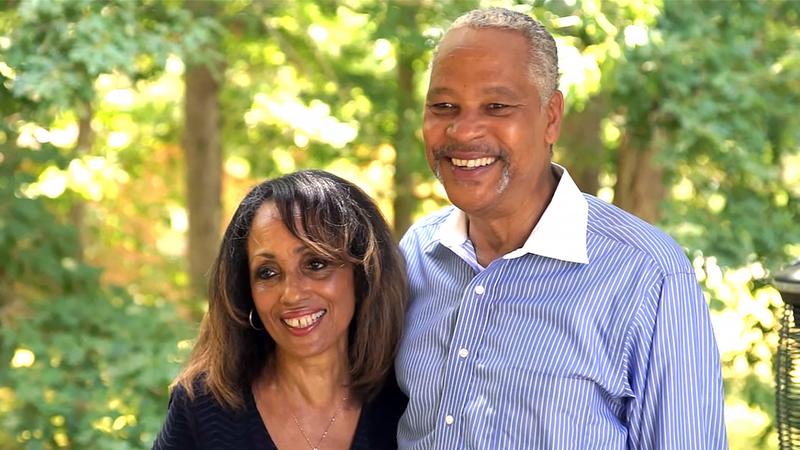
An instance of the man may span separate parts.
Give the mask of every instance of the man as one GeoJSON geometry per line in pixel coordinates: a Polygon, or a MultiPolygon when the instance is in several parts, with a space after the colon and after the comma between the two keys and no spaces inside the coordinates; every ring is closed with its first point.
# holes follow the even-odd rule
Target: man
{"type": "Polygon", "coordinates": [[[723,416],[723,393],[718,352],[713,336],[707,306],[688,260],[672,239],[646,223],[589,195],[581,194],[565,169],[551,163],[551,148],[559,136],[564,100],[557,88],[557,58],[554,38],[537,22],[523,14],[496,8],[469,12],[456,21],[441,41],[433,60],[423,126],[427,158],[454,206],[426,217],[412,227],[400,243],[407,260],[412,297],[403,341],[396,361],[399,383],[411,400],[397,430],[400,449],[718,449],[727,447],[723,416]]]}

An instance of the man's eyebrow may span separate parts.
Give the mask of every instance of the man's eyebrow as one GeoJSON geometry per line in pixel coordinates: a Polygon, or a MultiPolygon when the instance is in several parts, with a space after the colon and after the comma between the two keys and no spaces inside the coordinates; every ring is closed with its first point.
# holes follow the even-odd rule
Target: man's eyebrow
{"type": "Polygon", "coordinates": [[[509,97],[518,97],[518,93],[512,89],[505,86],[490,86],[483,90],[485,93],[504,96],[509,97]]]}
{"type": "Polygon", "coordinates": [[[433,87],[428,90],[427,96],[440,95],[444,95],[453,93],[453,89],[446,87],[433,87]]]}
{"type": "MultiPolygon", "coordinates": [[[[517,97],[520,95],[514,90],[505,86],[498,85],[496,86],[488,86],[481,91],[485,94],[496,95],[507,97],[517,97]]],[[[430,88],[427,94],[428,97],[432,96],[454,94],[455,91],[452,88],[440,86],[430,88]]]]}

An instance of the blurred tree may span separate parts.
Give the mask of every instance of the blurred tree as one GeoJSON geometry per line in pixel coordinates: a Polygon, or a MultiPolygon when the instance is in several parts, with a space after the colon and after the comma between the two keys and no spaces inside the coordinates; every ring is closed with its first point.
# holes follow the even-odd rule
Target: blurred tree
{"type": "MultiPolygon", "coordinates": [[[[119,71],[136,80],[153,75],[169,53],[176,49],[167,38],[171,30],[156,20],[137,20],[137,16],[144,15],[149,18],[163,18],[168,12],[156,2],[138,2],[114,1],[101,3],[83,0],[68,2],[40,2],[22,1],[5,6],[15,6],[19,23],[13,23],[15,30],[4,56],[5,62],[16,72],[12,89],[14,96],[23,96],[37,102],[38,112],[33,120],[66,112],[75,115],[78,123],[78,138],[71,157],[77,160],[91,153],[93,139],[91,126],[93,106],[96,97],[93,84],[100,74],[119,71]]],[[[84,219],[85,207],[81,196],[73,196],[69,208],[72,219],[81,237],[90,232],[84,219]]],[[[76,251],[79,257],[84,253],[82,245],[76,251]]]]}
{"type": "Polygon", "coordinates": [[[614,199],[652,220],[660,216],[682,244],[716,256],[722,265],[735,267],[759,260],[769,267],[786,259],[785,244],[800,242],[798,193],[785,184],[787,155],[797,151],[799,117],[791,111],[800,98],[797,25],[800,18],[800,5],[793,2],[706,2],[696,8],[668,1],[653,28],[630,28],[620,35],[625,51],[610,80],[615,110],[621,117],[621,135],[617,147],[619,165],[614,199]],[[640,203],[630,197],[638,195],[634,191],[641,192],[640,203]]]}
{"type": "MultiPolygon", "coordinates": [[[[0,107],[3,111],[0,145],[0,257],[9,264],[0,265],[0,363],[11,365],[0,371],[0,448],[15,447],[131,448],[147,446],[163,417],[165,388],[180,353],[171,304],[189,286],[202,284],[216,246],[220,224],[248,188],[261,179],[304,167],[322,167],[356,181],[378,200],[399,236],[418,215],[447,203],[425,162],[419,130],[431,50],[447,25],[464,11],[486,3],[501,3],[534,15],[556,34],[568,110],[555,158],[567,166],[580,186],[665,227],[687,250],[710,299],[723,356],[729,407],[727,416],[740,448],[770,447],[772,405],[769,367],[775,337],[774,296],[764,285],[770,270],[800,251],[797,223],[800,182],[797,117],[792,108],[800,93],[800,60],[797,4],[789,1],[699,2],[556,0],[519,2],[362,0],[277,2],[236,0],[227,2],[40,0],[0,3],[0,107]],[[106,286],[90,263],[102,265],[104,280],[126,286],[127,293],[106,286]],[[82,234],[65,222],[73,210],[82,234]],[[158,361],[152,370],[136,370],[149,361],[158,361]],[[186,173],[186,183],[177,183],[175,173],[186,173]]],[[[203,309],[196,293],[188,304],[195,319],[203,309]]]]}
{"type": "Polygon", "coordinates": [[[174,35],[186,37],[203,28],[194,22],[190,30],[184,13],[160,2],[24,1],[3,4],[0,8],[0,100],[0,256],[5,261],[0,270],[0,359],[5,367],[0,376],[0,448],[140,448],[151,443],[166,404],[166,386],[182,353],[175,345],[187,331],[174,322],[175,312],[169,305],[149,295],[134,296],[122,289],[102,285],[99,270],[83,262],[86,241],[99,222],[89,223],[84,204],[98,194],[90,185],[94,169],[102,168],[106,157],[98,154],[93,137],[97,95],[94,83],[113,72],[134,82],[157,76],[168,55],[182,50],[174,35]],[[76,144],[66,144],[50,126],[76,122],[76,144]],[[74,220],[71,225],[58,218],[71,216],[74,220]]]}
{"type": "Polygon", "coordinates": [[[419,134],[423,93],[422,84],[434,38],[451,19],[451,9],[477,7],[477,1],[425,2],[337,2],[298,1],[247,5],[246,12],[227,19],[232,39],[224,48],[229,61],[236,61],[225,74],[230,83],[222,93],[223,108],[232,119],[224,124],[224,135],[229,157],[244,157],[252,171],[262,176],[271,176],[301,167],[324,167],[355,179],[380,201],[393,224],[397,235],[402,234],[415,217],[420,200],[430,195],[415,192],[420,185],[432,185],[432,176],[427,168],[419,134]]]}
{"type": "Polygon", "coordinates": [[[414,194],[414,174],[420,167],[415,163],[423,152],[415,132],[419,127],[419,103],[417,99],[417,78],[419,73],[417,61],[421,60],[427,49],[418,22],[420,4],[411,2],[398,2],[387,8],[384,21],[380,22],[376,31],[376,37],[389,40],[394,44],[396,61],[395,66],[396,80],[394,94],[395,98],[390,100],[395,104],[395,129],[391,140],[395,149],[393,217],[394,221],[393,227],[398,240],[411,224],[417,201],[414,194]]]}
{"type": "MultiPolygon", "coordinates": [[[[189,276],[193,293],[198,298],[205,298],[207,275],[218,251],[222,209],[223,151],[221,137],[221,116],[219,102],[219,92],[223,83],[224,65],[223,57],[220,52],[218,36],[209,35],[201,47],[203,51],[186,54],[184,105],[184,122],[183,144],[186,163],[186,193],[188,216],[188,237],[186,249],[189,276]]],[[[185,5],[195,18],[209,18],[213,20],[220,16],[221,4],[214,2],[189,1],[185,5]]]]}
{"type": "Polygon", "coordinates": [[[0,75],[0,116],[5,118],[0,124],[0,257],[4,262],[0,267],[0,360],[3,366],[0,376],[0,449],[25,448],[34,449],[83,448],[134,449],[149,445],[160,422],[166,403],[166,387],[187,347],[180,349],[175,344],[189,332],[175,321],[175,312],[169,305],[147,296],[134,297],[122,289],[102,286],[99,279],[100,271],[74,257],[80,244],[76,229],[53,213],[63,209],[49,197],[57,187],[40,186],[43,192],[36,194],[36,181],[43,168],[68,166],[70,160],[49,143],[28,149],[18,146],[26,140],[24,118],[34,104],[24,100],[16,101],[6,88],[9,80],[0,75]]]}

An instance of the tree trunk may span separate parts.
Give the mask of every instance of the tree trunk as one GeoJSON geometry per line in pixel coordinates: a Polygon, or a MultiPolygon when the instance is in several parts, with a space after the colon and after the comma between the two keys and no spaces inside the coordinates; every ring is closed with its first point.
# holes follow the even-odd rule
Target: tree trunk
{"type": "Polygon", "coordinates": [[[409,116],[413,116],[413,111],[409,114],[413,107],[413,70],[409,62],[398,57],[398,68],[399,96],[397,115],[398,125],[394,139],[396,150],[396,156],[394,180],[395,196],[393,204],[394,214],[394,227],[395,233],[398,238],[410,227],[412,219],[413,209],[416,202],[414,197],[412,176],[413,162],[413,152],[419,151],[413,131],[414,124],[409,123],[409,116]]]}
{"type": "Polygon", "coordinates": [[[396,154],[394,180],[393,180],[395,195],[393,203],[393,226],[396,238],[399,239],[411,225],[416,199],[414,193],[415,178],[414,173],[415,163],[423,153],[414,131],[418,129],[417,110],[414,100],[415,84],[415,77],[413,65],[414,60],[420,57],[419,50],[403,36],[409,36],[416,31],[416,6],[412,3],[398,3],[399,22],[402,29],[398,39],[397,50],[397,83],[398,83],[396,107],[397,127],[393,139],[396,154]]]}
{"type": "Polygon", "coordinates": [[[663,182],[663,168],[657,165],[656,158],[664,144],[663,131],[657,128],[647,148],[638,148],[631,143],[635,141],[627,133],[623,136],[619,149],[618,170],[614,198],[614,204],[650,223],[656,223],[661,217],[661,205],[665,196],[665,188],[663,182]]]}
{"type": "Polygon", "coordinates": [[[564,118],[559,145],[563,150],[558,157],[567,169],[581,191],[596,195],[599,189],[599,175],[604,162],[604,148],[601,138],[601,123],[607,110],[607,98],[598,96],[590,99],[583,110],[571,112],[564,118]]]}
{"type": "MultiPolygon", "coordinates": [[[[85,260],[85,249],[87,241],[86,223],[85,221],[87,208],[86,201],[79,197],[74,199],[69,211],[69,219],[71,224],[75,227],[77,234],[77,248],[74,257],[79,261],[85,260]]],[[[83,109],[79,114],[77,143],[74,154],[76,160],[89,153],[93,144],[94,136],[91,126],[93,111],[91,104],[86,103],[83,109]]]]}
{"type": "Polygon", "coordinates": [[[221,219],[222,163],[222,148],[220,138],[219,85],[208,67],[203,65],[188,66],[185,75],[185,128],[183,141],[187,166],[186,179],[189,227],[187,249],[191,287],[195,296],[205,296],[207,281],[207,273],[217,253],[221,219]]]}

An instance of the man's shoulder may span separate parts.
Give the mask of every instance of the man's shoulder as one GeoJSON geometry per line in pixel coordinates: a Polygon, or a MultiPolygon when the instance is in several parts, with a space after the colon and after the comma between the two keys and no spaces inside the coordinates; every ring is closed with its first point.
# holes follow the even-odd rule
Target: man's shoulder
{"type": "Polygon", "coordinates": [[[401,247],[404,243],[408,243],[413,240],[424,245],[428,242],[433,239],[442,223],[448,218],[455,208],[454,206],[448,205],[424,216],[413,224],[406,232],[401,240],[401,247]]]}
{"type": "Polygon", "coordinates": [[[585,194],[589,208],[587,228],[587,238],[606,244],[612,242],[619,246],[645,255],[666,274],[688,272],[693,270],[684,251],[673,238],[663,231],[632,214],[589,194],[585,194]]]}

